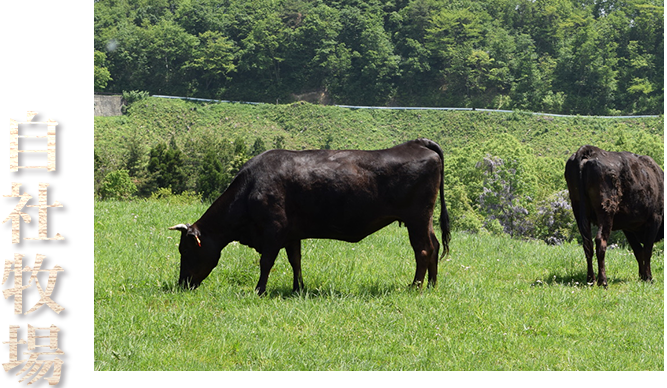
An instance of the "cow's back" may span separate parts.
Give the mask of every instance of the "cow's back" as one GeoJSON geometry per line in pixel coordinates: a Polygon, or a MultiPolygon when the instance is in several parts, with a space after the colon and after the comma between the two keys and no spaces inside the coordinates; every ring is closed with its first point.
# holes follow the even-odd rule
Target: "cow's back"
{"type": "Polygon", "coordinates": [[[572,201],[573,207],[584,206],[587,215],[597,225],[596,208],[600,208],[605,212],[614,215],[613,229],[640,230],[648,224],[655,222],[662,222],[664,210],[663,201],[664,172],[651,157],[637,155],[629,152],[609,152],[590,145],[582,146],[567,162],[565,176],[572,201]]]}
{"type": "Polygon", "coordinates": [[[313,238],[322,237],[356,241],[394,221],[422,215],[418,213],[433,211],[442,172],[442,162],[438,154],[415,142],[409,142],[386,150],[370,151],[346,150],[337,151],[329,150],[303,151],[274,150],[263,153],[247,164],[245,173],[250,175],[247,195],[253,218],[259,223],[268,216],[278,218],[277,222],[286,223],[291,232],[302,238],[313,238]]]}

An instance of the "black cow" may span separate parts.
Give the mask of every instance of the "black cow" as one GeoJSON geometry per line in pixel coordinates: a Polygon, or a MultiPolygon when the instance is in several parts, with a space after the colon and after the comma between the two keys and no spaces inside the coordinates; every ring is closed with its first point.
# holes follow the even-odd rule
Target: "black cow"
{"type": "Polygon", "coordinates": [[[595,240],[598,265],[598,285],[608,286],[605,270],[605,253],[609,236],[612,230],[623,230],[639,264],[639,275],[642,280],[648,281],[652,280],[650,265],[653,245],[664,237],[664,172],[652,158],[627,152],[609,152],[586,144],[570,157],[566,164],[565,175],[574,214],[580,232],[583,238],[583,245],[587,262],[587,282],[592,283],[596,282],[592,264],[593,248],[591,237],[590,221],[599,227],[595,240]]]}
{"type": "Polygon", "coordinates": [[[304,151],[270,150],[252,159],[244,165],[228,188],[193,225],[180,224],[168,229],[182,231],[180,243],[181,263],[179,282],[184,287],[197,288],[217,264],[222,250],[229,242],[237,241],[254,249],[261,254],[259,281],[255,289],[260,295],[264,293],[269,273],[280,249],[285,248],[293,273],[293,288],[295,292],[304,287],[301,272],[301,240],[309,238],[322,238],[357,242],[395,221],[405,223],[415,255],[417,266],[413,284],[421,285],[428,269],[428,285],[432,286],[436,284],[439,244],[433,230],[432,217],[439,189],[441,209],[440,220],[444,253],[448,252],[450,236],[449,220],[443,196],[443,153],[438,144],[428,139],[418,139],[384,150],[367,151],[351,150],[318,150],[304,151]]]}

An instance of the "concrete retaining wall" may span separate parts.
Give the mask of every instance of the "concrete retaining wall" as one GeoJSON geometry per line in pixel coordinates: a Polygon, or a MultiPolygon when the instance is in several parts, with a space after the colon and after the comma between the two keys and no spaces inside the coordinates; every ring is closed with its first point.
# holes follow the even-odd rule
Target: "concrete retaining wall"
{"type": "Polygon", "coordinates": [[[122,115],[121,106],[122,108],[123,102],[122,95],[102,95],[94,94],[94,116],[118,116],[122,115]]]}

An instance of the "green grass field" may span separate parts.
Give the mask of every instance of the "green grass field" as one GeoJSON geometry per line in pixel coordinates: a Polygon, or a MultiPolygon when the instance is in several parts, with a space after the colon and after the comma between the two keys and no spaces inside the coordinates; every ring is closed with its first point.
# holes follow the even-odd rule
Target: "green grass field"
{"type": "Polygon", "coordinates": [[[638,280],[636,260],[628,250],[614,249],[607,252],[608,289],[585,285],[585,259],[580,245],[547,246],[543,243],[484,235],[453,233],[450,254],[440,262],[437,288],[417,290],[408,286],[414,276],[415,264],[405,229],[394,224],[356,244],[325,240],[308,240],[303,243],[303,275],[307,290],[296,295],[291,292],[292,272],[283,251],[277,260],[263,298],[253,293],[259,274],[258,253],[237,243],[224,249],[218,266],[197,291],[183,291],[176,287],[180,259],[177,248],[179,233],[166,229],[173,224],[196,221],[208,206],[169,204],[165,201],[97,202],[95,205],[95,370],[664,370],[664,255],[661,244],[654,254],[652,265],[654,281],[651,285],[638,280]]]}

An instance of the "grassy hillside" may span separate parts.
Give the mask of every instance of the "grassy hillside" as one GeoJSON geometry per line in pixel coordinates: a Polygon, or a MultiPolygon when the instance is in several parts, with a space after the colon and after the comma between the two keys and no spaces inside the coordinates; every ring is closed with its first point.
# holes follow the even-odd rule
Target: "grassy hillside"
{"type": "Polygon", "coordinates": [[[250,144],[259,136],[269,145],[277,135],[285,138],[285,148],[292,149],[322,148],[328,141],[331,148],[375,149],[391,146],[418,137],[426,137],[439,142],[446,154],[454,149],[483,143],[488,139],[499,134],[509,134],[532,148],[536,156],[566,159],[582,144],[591,144],[610,149],[622,136],[629,144],[647,134],[663,139],[664,118],[605,119],[584,117],[566,118],[534,115],[526,113],[500,113],[469,111],[381,110],[354,109],[298,103],[288,105],[219,103],[208,103],[150,98],[134,104],[124,117],[95,117],[95,138],[96,150],[100,155],[119,156],[126,151],[122,140],[136,136],[148,147],[160,140],[169,141],[173,135],[180,146],[188,138],[210,133],[232,140],[240,136],[250,144]]]}
{"type": "Polygon", "coordinates": [[[261,141],[263,148],[311,149],[328,148],[376,149],[389,147],[419,137],[427,137],[439,143],[445,152],[445,193],[454,229],[476,231],[483,228],[545,239],[560,234],[559,240],[572,238],[573,217],[564,213],[561,223],[547,231],[539,217],[553,218],[551,214],[544,215],[544,209],[559,212],[566,187],[563,172],[566,159],[583,144],[592,144],[608,150],[622,150],[649,155],[662,165],[664,160],[664,117],[621,119],[540,116],[522,112],[509,113],[470,111],[355,109],[299,103],[288,105],[221,103],[208,103],[151,98],[132,103],[126,115],[118,117],[97,117],[95,123],[96,186],[100,187],[109,172],[125,168],[143,196],[147,196],[166,184],[157,180],[168,172],[149,168],[149,153],[160,143],[182,150],[181,171],[171,182],[185,182],[173,191],[187,190],[202,193],[205,199],[213,199],[222,192],[242,163],[254,154],[246,150],[261,141]],[[497,211],[485,205],[494,201],[501,202],[501,209],[518,209],[515,217],[525,218],[520,225],[508,225],[497,211]],[[504,188],[512,186],[511,201],[504,188]],[[495,219],[499,219],[495,226],[489,224],[495,219]]]}

